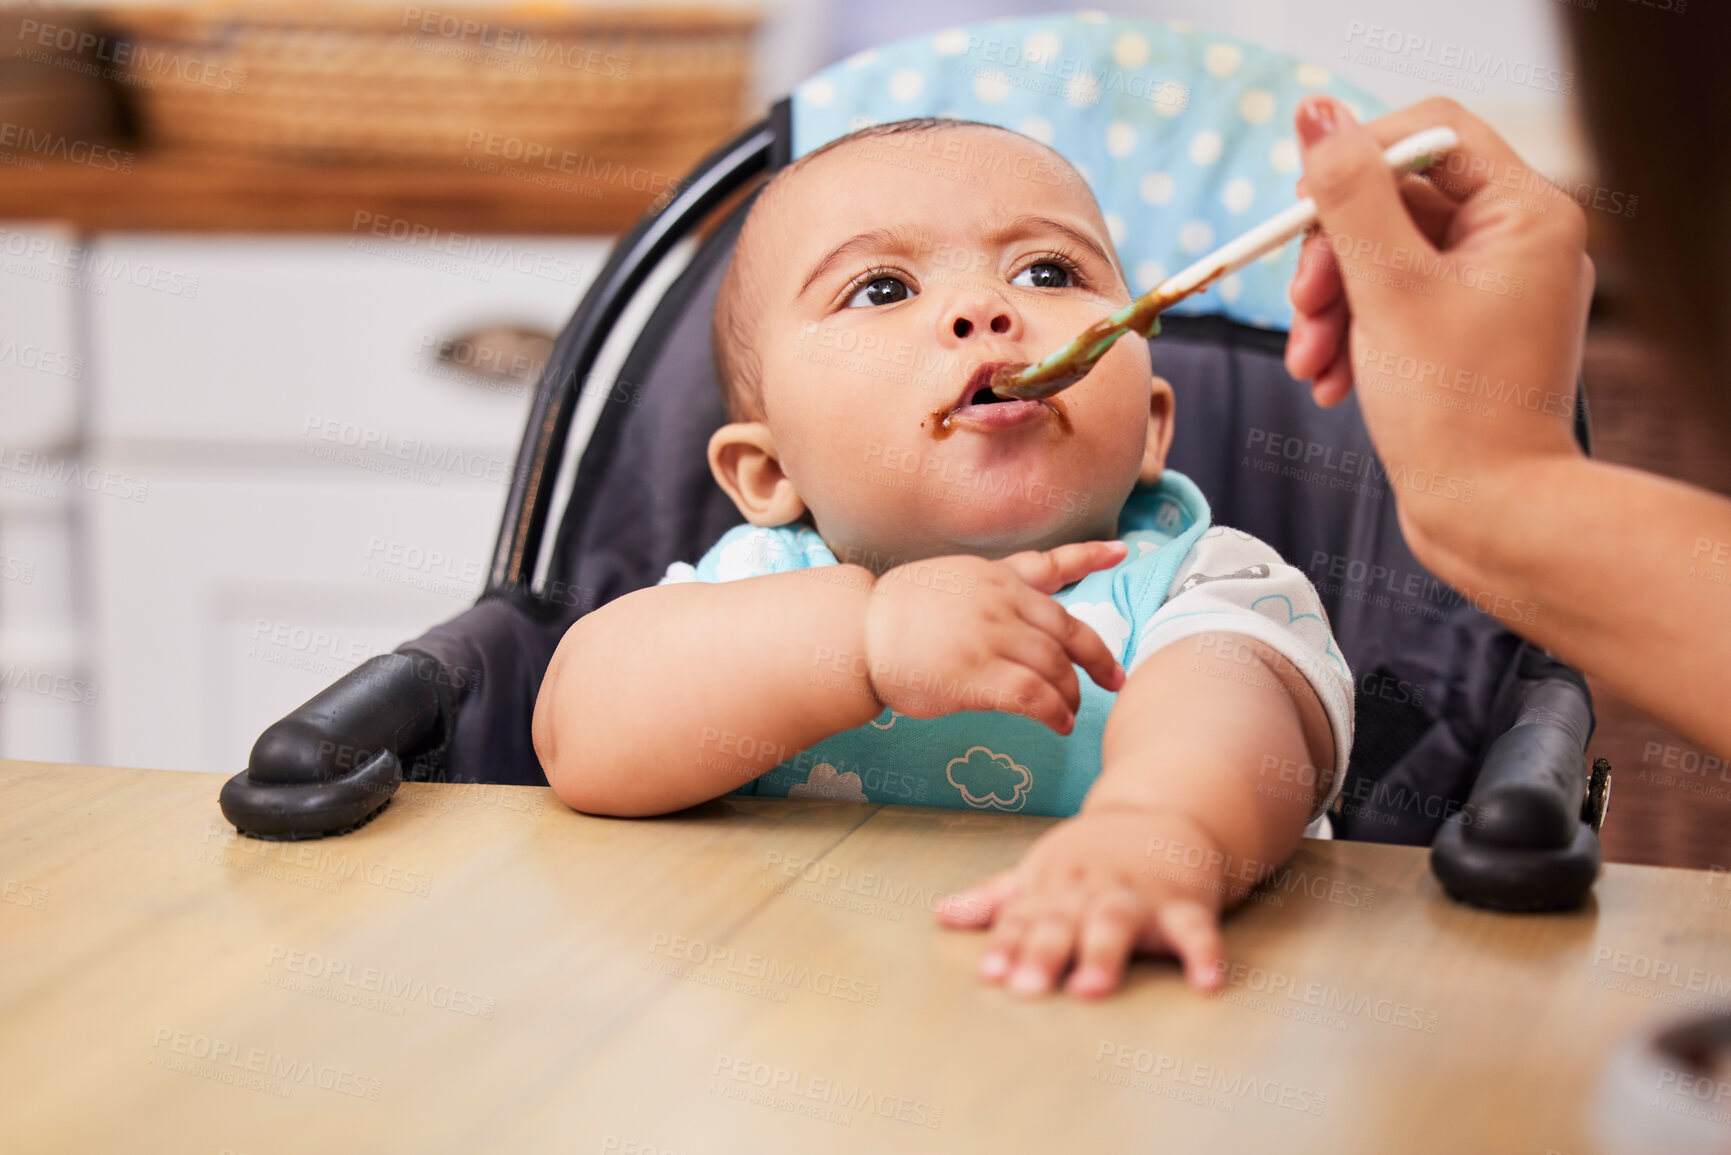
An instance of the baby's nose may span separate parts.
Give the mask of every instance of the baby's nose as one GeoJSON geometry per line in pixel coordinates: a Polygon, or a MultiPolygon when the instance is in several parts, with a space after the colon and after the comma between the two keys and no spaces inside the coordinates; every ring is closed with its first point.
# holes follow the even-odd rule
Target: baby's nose
{"type": "Polygon", "coordinates": [[[987,331],[1000,335],[1010,334],[1015,324],[1014,319],[1008,309],[1000,302],[990,302],[981,300],[956,308],[951,319],[950,330],[956,338],[965,339],[977,331],[987,331]]]}

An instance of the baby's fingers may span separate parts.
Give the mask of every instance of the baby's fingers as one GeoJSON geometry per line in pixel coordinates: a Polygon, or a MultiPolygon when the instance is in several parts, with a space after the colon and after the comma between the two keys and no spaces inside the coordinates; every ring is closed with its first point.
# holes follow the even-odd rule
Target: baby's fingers
{"type": "Polygon", "coordinates": [[[1214,911],[1194,900],[1175,900],[1162,903],[1155,912],[1154,920],[1167,948],[1181,960],[1187,981],[1200,992],[1209,993],[1221,986],[1223,957],[1217,917],[1214,911]]]}
{"type": "MultiPolygon", "coordinates": [[[[1071,657],[1062,643],[1044,631],[1024,622],[1014,622],[996,643],[997,657],[1026,667],[1056,690],[1070,711],[1079,710],[1081,689],[1071,657]]],[[[1041,597],[1030,592],[1031,597],[1041,597]]]]}
{"type": "Polygon", "coordinates": [[[1048,550],[1031,550],[1009,555],[1001,561],[1011,567],[1028,585],[1049,596],[1093,572],[1116,565],[1126,558],[1129,546],[1120,540],[1071,543],[1048,550]]]}
{"type": "Polygon", "coordinates": [[[1054,638],[1063,648],[1071,662],[1082,667],[1096,683],[1106,690],[1116,692],[1121,689],[1126,677],[1115,656],[1093,628],[1072,614],[1054,599],[1029,590],[1018,605],[1024,619],[1031,625],[1054,638]]]}
{"type": "Polygon", "coordinates": [[[1021,995],[1041,995],[1052,989],[1068,965],[1074,951],[1077,928],[1069,912],[1054,909],[1035,922],[1023,938],[1017,964],[1006,980],[1006,986],[1011,992],[1021,995]]]}
{"type": "Polygon", "coordinates": [[[984,682],[997,696],[998,705],[972,708],[996,709],[1020,714],[1048,725],[1058,734],[1067,736],[1073,728],[1079,701],[1074,705],[1040,672],[1006,658],[1001,658],[989,665],[984,682]]]}
{"type": "Polygon", "coordinates": [[[1032,921],[1032,910],[1024,897],[1023,900],[1007,902],[1000,910],[988,934],[986,945],[978,964],[979,975],[990,981],[1003,981],[1014,970],[1023,939],[1032,921]]]}
{"type": "Polygon", "coordinates": [[[1020,883],[1016,871],[1012,869],[996,874],[966,890],[950,896],[940,905],[937,913],[940,921],[949,926],[961,928],[977,928],[989,925],[1001,906],[1020,891],[1020,883]]]}
{"type": "Polygon", "coordinates": [[[1133,891],[1123,887],[1113,887],[1097,897],[1085,915],[1080,935],[1076,966],[1066,986],[1071,994],[1084,997],[1096,997],[1109,993],[1118,986],[1136,941],[1145,923],[1145,908],[1133,891]]]}

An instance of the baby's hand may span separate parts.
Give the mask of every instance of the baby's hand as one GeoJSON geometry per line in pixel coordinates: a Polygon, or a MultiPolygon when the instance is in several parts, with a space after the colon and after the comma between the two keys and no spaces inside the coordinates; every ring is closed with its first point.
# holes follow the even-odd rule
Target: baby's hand
{"type": "Polygon", "coordinates": [[[1077,996],[1102,996],[1117,988],[1131,953],[1137,950],[1178,955],[1190,984],[1204,994],[1219,988],[1223,963],[1218,918],[1225,891],[1219,866],[1182,872],[1155,871],[1147,850],[1152,836],[1203,849],[1202,860],[1215,861],[1224,856],[1205,853],[1214,840],[1186,817],[1173,811],[1112,810],[1081,813],[1054,826],[1027,850],[1018,865],[950,898],[938,910],[939,921],[953,928],[992,929],[978,968],[987,981],[1005,981],[1012,992],[1031,996],[1049,991],[1075,959],[1066,990],[1077,996]]]}
{"type": "Polygon", "coordinates": [[[1043,551],[1023,551],[993,562],[973,555],[944,556],[893,567],[877,579],[867,613],[865,633],[872,688],[880,702],[909,717],[933,718],[965,710],[1003,710],[1043,720],[1060,734],[1070,734],[1080,702],[1080,687],[1072,664],[1082,666],[1101,687],[1115,692],[1122,687],[1126,674],[1094,630],[1067,612],[1051,595],[1092,572],[1120,563],[1128,550],[1124,542],[1078,542],[1043,551]]]}

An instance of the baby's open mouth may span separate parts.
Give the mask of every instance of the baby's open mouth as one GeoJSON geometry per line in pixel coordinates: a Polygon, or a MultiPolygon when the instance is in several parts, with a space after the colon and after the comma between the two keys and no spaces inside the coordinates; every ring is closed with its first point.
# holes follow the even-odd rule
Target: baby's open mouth
{"type": "Polygon", "coordinates": [[[959,428],[978,433],[995,433],[1025,426],[1044,426],[1046,418],[1051,418],[1058,432],[1067,436],[1072,430],[1062,405],[1042,398],[1034,400],[1001,397],[992,391],[991,382],[996,373],[1007,368],[1013,372],[1025,367],[1027,362],[995,361],[978,365],[964,383],[957,397],[947,406],[931,413],[931,436],[942,441],[959,428]]]}
{"type": "Polygon", "coordinates": [[[1027,363],[999,362],[987,362],[978,366],[968,379],[963,390],[952,406],[945,412],[945,422],[962,410],[969,408],[979,408],[991,405],[1018,405],[1027,404],[1016,399],[1002,397],[991,390],[991,382],[997,370],[1004,367],[1017,371],[1027,363]]]}

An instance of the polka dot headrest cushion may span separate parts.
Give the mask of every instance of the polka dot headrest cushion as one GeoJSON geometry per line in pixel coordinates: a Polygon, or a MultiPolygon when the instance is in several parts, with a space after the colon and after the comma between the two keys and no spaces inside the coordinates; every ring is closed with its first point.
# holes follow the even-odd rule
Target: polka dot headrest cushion
{"type": "MultiPolygon", "coordinates": [[[[1300,169],[1291,120],[1297,102],[1310,91],[1335,94],[1362,119],[1386,111],[1375,98],[1332,77],[1328,70],[1235,38],[1203,33],[1181,24],[1084,12],[1000,20],[908,39],[840,61],[801,84],[792,96],[795,157],[865,125],[915,117],[947,115],[1006,126],[1053,146],[1079,170],[1097,196],[1134,293],[1142,293],[1218,245],[1293,203],[1300,169]]],[[[1285,329],[1292,315],[1285,291],[1298,256],[1296,241],[1171,310],[1176,313],[1219,313],[1259,327],[1285,329]]]]}

